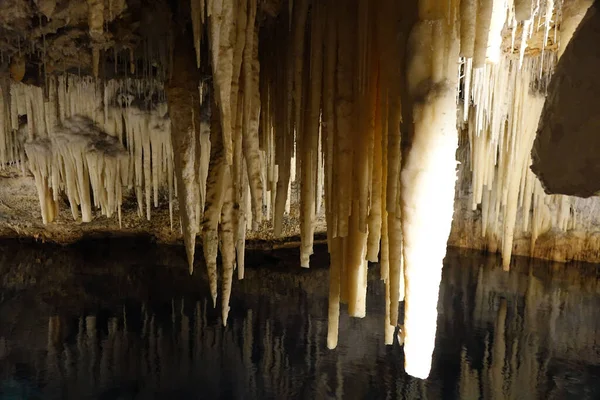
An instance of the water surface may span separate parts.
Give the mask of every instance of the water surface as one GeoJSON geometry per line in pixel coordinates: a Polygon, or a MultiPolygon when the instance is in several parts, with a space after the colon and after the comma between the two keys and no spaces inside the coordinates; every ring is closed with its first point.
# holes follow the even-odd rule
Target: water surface
{"type": "Polygon", "coordinates": [[[404,374],[402,347],[384,345],[384,285],[379,281],[377,265],[370,268],[366,319],[350,319],[341,311],[339,348],[331,351],[326,348],[328,275],[326,248],[318,248],[308,271],[297,266],[298,251],[248,252],[246,280],[234,282],[228,326],[222,327],[219,304],[213,309],[202,265],[192,278],[188,274],[183,248],[157,246],[146,241],[123,240],[117,242],[93,241],[67,248],[14,242],[0,242],[0,399],[427,399],[600,399],[600,289],[597,266],[551,263],[517,258],[510,273],[502,272],[499,258],[451,248],[446,258],[438,307],[438,327],[431,375],[425,382],[404,374]]]}

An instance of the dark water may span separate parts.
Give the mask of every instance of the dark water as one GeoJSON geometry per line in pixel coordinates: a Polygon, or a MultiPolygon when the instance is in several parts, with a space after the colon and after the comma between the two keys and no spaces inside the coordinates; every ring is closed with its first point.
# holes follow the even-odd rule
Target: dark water
{"type": "MultiPolygon", "coordinates": [[[[366,319],[350,319],[341,313],[339,347],[333,351],[326,350],[327,312],[327,268],[297,269],[298,254],[293,250],[248,254],[247,279],[234,283],[228,327],[222,327],[219,310],[212,309],[202,265],[194,276],[189,278],[182,248],[158,247],[142,241],[92,242],[72,248],[19,244],[15,242],[0,243],[0,399],[443,399],[600,399],[600,287],[596,265],[570,265],[517,259],[510,274],[500,270],[499,259],[468,251],[448,250],[440,294],[437,339],[430,378],[424,381],[408,377],[403,370],[403,351],[398,345],[383,345],[384,291],[375,265],[370,270],[366,319]]],[[[327,266],[326,249],[319,248],[312,264],[327,266]]]]}

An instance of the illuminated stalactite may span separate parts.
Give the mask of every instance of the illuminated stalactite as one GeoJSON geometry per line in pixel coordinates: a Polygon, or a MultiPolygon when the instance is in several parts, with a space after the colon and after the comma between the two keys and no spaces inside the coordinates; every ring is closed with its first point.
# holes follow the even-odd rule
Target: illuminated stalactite
{"type": "Polygon", "coordinates": [[[405,369],[411,375],[425,379],[429,374],[435,340],[437,313],[437,303],[441,271],[453,215],[454,186],[456,179],[456,163],[455,154],[458,143],[458,134],[456,126],[456,80],[458,76],[457,64],[459,44],[456,4],[451,2],[448,8],[427,8],[426,1],[421,1],[419,15],[420,20],[412,30],[409,51],[408,79],[410,92],[414,100],[414,137],[407,161],[402,170],[402,226],[404,238],[404,277],[406,285],[404,335],[405,369]]]}

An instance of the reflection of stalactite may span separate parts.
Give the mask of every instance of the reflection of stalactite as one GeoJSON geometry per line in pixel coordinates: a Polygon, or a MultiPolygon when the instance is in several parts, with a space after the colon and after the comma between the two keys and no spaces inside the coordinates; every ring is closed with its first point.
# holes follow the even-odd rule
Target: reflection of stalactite
{"type": "Polygon", "coordinates": [[[493,398],[500,398],[504,397],[503,387],[504,381],[503,376],[503,372],[505,361],[506,351],[505,332],[507,313],[507,304],[505,299],[501,299],[497,313],[492,351],[492,363],[489,372],[489,379],[491,383],[493,398]]]}
{"type": "Polygon", "coordinates": [[[484,398],[492,398],[492,393],[489,381],[485,376],[485,372],[489,371],[490,347],[490,342],[489,333],[486,333],[484,340],[484,345],[483,368],[483,372],[479,378],[482,380],[481,384],[484,398]]]}
{"type": "Polygon", "coordinates": [[[189,353],[190,331],[190,324],[189,317],[185,314],[184,309],[184,301],[182,298],[181,303],[180,315],[181,319],[181,331],[180,335],[181,349],[181,353],[180,360],[181,358],[181,363],[180,367],[181,371],[189,371],[189,359],[188,355],[189,353]]]}
{"type": "MultiPolygon", "coordinates": [[[[449,265],[445,270],[439,306],[441,319],[438,325],[438,339],[444,342],[434,354],[434,367],[428,383],[418,383],[402,372],[402,359],[389,347],[382,354],[380,344],[385,339],[379,328],[384,321],[383,304],[376,301],[384,290],[383,282],[370,293],[368,302],[382,311],[365,326],[343,315],[340,321],[340,329],[347,329],[348,325],[362,326],[360,345],[342,340],[336,353],[324,351],[326,343],[322,335],[326,327],[326,288],[318,288],[314,297],[285,289],[277,298],[263,296],[276,283],[271,280],[256,293],[253,284],[255,270],[251,270],[243,287],[251,293],[243,307],[234,296],[230,321],[224,329],[210,299],[194,300],[177,298],[158,304],[156,299],[141,306],[115,307],[115,313],[85,314],[71,327],[64,315],[47,318],[48,332],[43,331],[44,360],[32,362],[37,377],[46,383],[44,397],[60,397],[63,392],[77,398],[110,390],[139,390],[138,398],[159,396],[176,388],[200,389],[208,397],[228,397],[289,398],[293,393],[299,397],[328,398],[362,397],[373,393],[375,398],[442,398],[440,378],[448,370],[440,370],[453,356],[461,368],[455,393],[462,398],[522,398],[524,393],[536,398],[548,394],[548,398],[561,398],[561,391],[547,386],[548,376],[558,376],[563,361],[593,364],[599,360],[595,351],[597,336],[594,323],[598,318],[598,284],[590,279],[596,273],[585,274],[572,266],[521,265],[518,257],[511,273],[505,274],[497,264],[492,268],[484,265],[497,263],[499,258],[486,259],[461,255],[459,263],[449,265]],[[286,304],[281,296],[291,296],[286,304]],[[370,371],[364,376],[356,371],[370,371]]],[[[7,351],[0,349],[0,364],[11,358],[1,356],[7,351]]],[[[0,301],[0,321],[5,318],[0,301]]]]}
{"type": "Polygon", "coordinates": [[[336,360],[336,383],[337,381],[336,389],[335,394],[336,392],[336,398],[338,399],[342,399],[343,397],[344,392],[343,387],[344,383],[340,360],[339,357],[336,360]]]}
{"type": "MultiPolygon", "coordinates": [[[[577,315],[577,321],[588,321],[597,318],[585,313],[591,309],[585,305],[587,296],[596,296],[595,288],[586,287],[586,281],[576,267],[562,265],[558,268],[549,269],[533,264],[523,264],[517,259],[515,272],[505,274],[496,266],[490,268],[477,263],[471,271],[470,280],[474,283],[472,316],[465,321],[467,326],[474,325],[475,329],[485,329],[485,348],[482,355],[482,367],[474,367],[479,363],[471,358],[469,346],[463,348],[461,355],[460,393],[462,398],[494,398],[519,399],[526,393],[531,396],[547,396],[548,386],[544,381],[549,375],[548,369],[560,359],[575,359],[586,358],[585,351],[573,354],[573,346],[590,349],[586,343],[593,343],[594,329],[578,329],[579,323],[565,323],[570,314],[577,315]],[[569,299],[575,299],[572,305],[568,306],[569,299]],[[571,288],[570,293],[564,289],[565,285],[571,288]],[[494,326],[493,334],[489,329],[490,324],[494,326]]],[[[447,281],[452,287],[444,287],[445,299],[452,295],[453,288],[463,295],[467,292],[458,280],[464,278],[463,271],[454,271],[447,281]]],[[[561,398],[559,387],[549,390],[561,398]]],[[[463,310],[472,309],[463,305],[463,310]]],[[[448,307],[442,302],[442,308],[448,307]]]]}
{"type": "Polygon", "coordinates": [[[252,348],[254,340],[253,337],[253,319],[252,310],[248,310],[247,315],[243,323],[243,363],[247,366],[250,373],[245,376],[247,376],[246,385],[250,393],[255,393],[256,387],[256,382],[253,378],[256,372],[252,363],[252,348]]]}
{"type": "Polygon", "coordinates": [[[469,365],[467,359],[466,350],[463,346],[461,353],[461,370],[459,390],[461,400],[462,399],[476,399],[480,398],[479,383],[476,371],[472,371],[469,365]]]}
{"type": "Polygon", "coordinates": [[[59,355],[58,354],[57,347],[60,342],[60,336],[61,322],[58,316],[50,316],[48,319],[48,336],[47,345],[46,368],[49,380],[52,381],[60,378],[60,369],[58,362],[59,355]]]}
{"type": "MultiPolygon", "coordinates": [[[[285,334],[270,319],[256,318],[250,309],[242,320],[234,319],[228,328],[221,327],[215,319],[207,315],[209,300],[199,301],[190,309],[186,310],[185,301],[173,301],[167,321],[155,313],[146,304],[139,310],[140,320],[139,333],[133,335],[125,330],[126,312],[108,318],[105,329],[95,315],[89,315],[79,318],[74,348],[65,343],[65,350],[62,354],[57,350],[61,344],[61,325],[59,317],[49,317],[48,324],[47,358],[45,369],[55,386],[54,391],[62,386],[78,392],[101,391],[119,381],[121,377],[130,375],[142,377],[147,393],[155,393],[168,386],[181,384],[184,380],[199,374],[218,390],[222,389],[219,379],[220,371],[233,367],[238,375],[243,378],[249,393],[290,393],[299,388],[290,369],[291,364],[288,357],[285,334]],[[258,368],[253,368],[257,360],[253,360],[254,334],[257,325],[262,327],[260,350],[262,357],[258,362],[258,368]],[[229,367],[217,367],[225,362],[229,367]],[[60,374],[61,368],[68,373],[60,374]],[[207,369],[206,365],[214,366],[207,369]]],[[[321,369],[318,337],[324,329],[320,320],[308,334],[314,346],[307,363],[299,367],[306,372],[321,369]]]]}

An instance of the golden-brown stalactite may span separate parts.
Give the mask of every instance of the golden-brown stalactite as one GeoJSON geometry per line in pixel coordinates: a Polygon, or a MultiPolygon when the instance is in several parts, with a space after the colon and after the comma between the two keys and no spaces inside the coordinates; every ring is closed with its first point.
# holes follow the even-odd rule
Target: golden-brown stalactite
{"type": "Polygon", "coordinates": [[[340,237],[342,250],[341,253],[340,278],[340,302],[344,304],[348,304],[349,294],[349,287],[348,283],[349,279],[349,264],[350,257],[349,257],[351,245],[350,241],[348,237],[340,237]]]}
{"type": "MultiPolygon", "coordinates": [[[[381,272],[381,279],[385,281],[389,280],[389,238],[388,213],[385,199],[387,198],[387,182],[388,150],[387,146],[388,138],[386,133],[388,124],[388,106],[387,91],[380,85],[381,89],[380,93],[381,121],[381,129],[379,135],[381,139],[382,175],[381,176],[381,216],[382,220],[381,231],[381,254],[380,258],[381,272]]],[[[389,301],[389,296],[386,294],[386,301],[389,301]]],[[[380,68],[380,79],[382,75],[381,66],[380,68]]]]}
{"type": "MultiPolygon", "coordinates": [[[[366,259],[366,248],[367,234],[360,231],[359,226],[359,216],[356,211],[350,216],[349,229],[349,234],[345,239],[348,243],[346,251],[344,264],[346,268],[347,281],[346,279],[348,298],[347,296],[348,314],[353,317],[357,317],[361,318],[365,316],[366,312],[367,267],[368,262],[366,259]]],[[[352,207],[358,209],[358,201],[354,200],[352,207]]]]}
{"type": "Polygon", "coordinates": [[[354,82],[356,61],[355,49],[356,37],[356,0],[348,1],[347,6],[337,12],[337,35],[338,39],[337,54],[335,113],[336,118],[335,129],[335,150],[337,154],[336,162],[333,168],[333,181],[336,198],[332,205],[336,208],[337,221],[333,221],[337,224],[337,236],[346,237],[349,232],[348,228],[353,198],[353,140],[356,131],[355,96],[354,82]]]}
{"type": "Polygon", "coordinates": [[[400,173],[402,162],[401,146],[403,135],[400,129],[402,118],[404,101],[402,95],[402,59],[405,35],[401,23],[405,18],[400,11],[399,5],[391,1],[385,0],[375,9],[377,20],[375,32],[380,60],[379,67],[379,85],[380,89],[378,100],[380,108],[377,127],[381,130],[379,143],[382,161],[381,188],[381,217],[383,222],[381,226],[381,247],[382,279],[389,281],[390,290],[386,291],[386,300],[389,304],[390,320],[391,324],[395,326],[397,322],[398,308],[398,302],[401,298],[402,262],[402,236],[400,220],[400,173]],[[388,40],[391,36],[396,40],[388,40]]]}
{"type": "Polygon", "coordinates": [[[399,6],[393,0],[381,0],[381,6],[377,8],[378,13],[377,32],[377,38],[381,60],[380,65],[380,86],[385,87],[386,105],[387,112],[385,130],[382,134],[386,137],[386,157],[387,163],[386,196],[385,200],[387,213],[396,213],[396,209],[399,204],[400,187],[400,172],[402,160],[401,149],[401,141],[402,137],[400,127],[402,120],[402,107],[401,94],[403,70],[402,66],[401,49],[403,45],[401,38],[401,28],[399,24],[401,14],[399,6]],[[388,39],[395,38],[395,40],[388,39]]]}
{"type": "Polygon", "coordinates": [[[324,20],[329,22],[325,24],[324,41],[322,115],[323,133],[322,137],[325,169],[325,182],[324,186],[325,196],[325,213],[327,225],[327,238],[330,257],[329,286],[328,324],[327,345],[330,350],[337,346],[338,338],[339,317],[341,297],[341,277],[343,261],[344,239],[337,236],[337,225],[334,220],[334,211],[333,166],[335,158],[334,148],[335,130],[334,98],[335,94],[336,37],[336,25],[332,21],[335,17],[335,10],[334,3],[330,0],[325,3],[325,16],[324,20]]]}
{"type": "Polygon", "coordinates": [[[403,244],[402,225],[401,219],[392,213],[388,213],[387,225],[389,256],[389,289],[390,324],[395,326],[399,323],[398,318],[398,303],[404,299],[403,244]]]}
{"type": "Polygon", "coordinates": [[[371,147],[373,154],[370,181],[371,188],[370,205],[368,220],[367,260],[371,262],[376,262],[382,260],[379,256],[381,237],[382,239],[382,212],[383,214],[382,201],[383,167],[382,128],[382,97],[381,93],[382,89],[379,86],[379,64],[372,70],[376,74],[375,83],[375,103],[374,107],[375,111],[373,125],[373,145],[371,147]]]}
{"type": "Polygon", "coordinates": [[[390,298],[391,298],[390,293],[390,282],[388,278],[384,283],[385,287],[385,305],[384,330],[384,341],[386,345],[393,345],[394,339],[395,325],[391,325],[390,314],[390,303],[391,305],[390,298]]]}
{"type": "Polygon", "coordinates": [[[295,148],[294,154],[296,158],[296,174],[300,174],[300,168],[298,168],[301,158],[299,154],[302,152],[304,131],[304,117],[303,112],[306,108],[308,103],[306,97],[308,87],[304,85],[306,74],[305,68],[308,63],[306,61],[310,57],[305,57],[306,51],[306,31],[308,12],[310,0],[296,0],[294,3],[294,19],[292,27],[293,40],[292,47],[293,51],[291,64],[293,69],[293,114],[290,123],[294,130],[295,148]]]}
{"type": "Polygon", "coordinates": [[[334,149],[336,130],[335,107],[335,77],[337,57],[336,53],[337,45],[337,33],[336,24],[331,20],[335,20],[335,9],[333,1],[329,0],[326,4],[326,20],[327,20],[324,45],[323,95],[322,113],[323,141],[325,172],[325,212],[327,220],[327,233],[330,247],[331,245],[331,238],[337,237],[337,221],[335,220],[336,214],[334,210],[337,197],[334,188],[334,178],[333,173],[336,157],[336,153],[334,149]]]}
{"type": "MultiPolygon", "coordinates": [[[[273,66],[277,71],[277,88],[274,88],[274,107],[276,108],[275,137],[277,141],[276,157],[277,173],[276,194],[275,199],[273,233],[277,238],[282,233],[285,208],[288,198],[288,189],[290,184],[291,164],[291,159],[293,152],[294,127],[293,120],[293,84],[294,80],[293,59],[293,47],[287,44],[292,38],[288,30],[286,21],[278,21],[275,34],[280,42],[275,44],[276,49],[274,51],[280,63],[273,66]]],[[[294,21],[298,12],[294,12],[294,21]]]]}
{"type": "Polygon", "coordinates": [[[374,33],[374,23],[373,19],[374,7],[370,6],[370,2],[365,0],[359,0],[358,6],[357,21],[358,32],[365,32],[358,36],[357,47],[357,62],[358,66],[355,83],[355,94],[357,98],[355,107],[363,112],[358,112],[356,135],[354,142],[354,178],[356,185],[354,195],[357,201],[357,208],[352,211],[358,213],[358,228],[360,232],[367,233],[367,224],[369,212],[369,199],[371,195],[371,174],[373,155],[374,131],[376,107],[377,89],[378,61],[376,57],[376,39],[374,33]]]}

